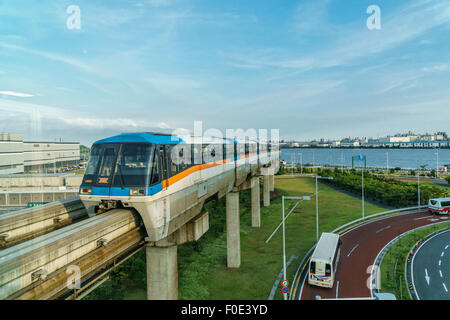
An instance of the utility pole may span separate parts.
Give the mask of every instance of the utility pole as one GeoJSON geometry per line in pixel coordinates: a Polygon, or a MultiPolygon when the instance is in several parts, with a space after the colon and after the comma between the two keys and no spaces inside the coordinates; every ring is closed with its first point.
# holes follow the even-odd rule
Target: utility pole
{"type": "Polygon", "coordinates": [[[439,153],[438,151],[434,154],[436,154],[436,170],[435,175],[436,173],[436,181],[438,178],[438,172],[439,168],[438,161],[439,157],[439,153]]]}
{"type": "Polygon", "coordinates": [[[302,153],[300,153],[300,160],[301,174],[303,173],[302,157],[302,153]]]}
{"type": "Polygon", "coordinates": [[[418,206],[419,208],[421,204],[420,189],[420,168],[418,168],[418,206]]]}
{"type": "Polygon", "coordinates": [[[389,175],[389,155],[388,157],[389,153],[387,151],[386,154],[386,175],[389,175]]]}
{"type": "Polygon", "coordinates": [[[363,220],[365,216],[365,212],[364,197],[364,165],[362,168],[362,214],[363,220]]]}

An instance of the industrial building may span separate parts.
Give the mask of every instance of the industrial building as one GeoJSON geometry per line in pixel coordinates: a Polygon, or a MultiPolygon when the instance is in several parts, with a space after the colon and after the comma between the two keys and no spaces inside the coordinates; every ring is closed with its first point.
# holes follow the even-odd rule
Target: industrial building
{"type": "Polygon", "coordinates": [[[59,167],[65,166],[78,165],[80,162],[80,146],[79,142],[49,142],[23,141],[23,135],[19,133],[0,133],[0,174],[33,173],[39,173],[52,171],[59,167]]]}

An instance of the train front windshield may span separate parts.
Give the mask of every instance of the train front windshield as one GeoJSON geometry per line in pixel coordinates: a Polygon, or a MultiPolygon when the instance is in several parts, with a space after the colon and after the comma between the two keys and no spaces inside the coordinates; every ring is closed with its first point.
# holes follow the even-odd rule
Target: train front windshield
{"type": "Polygon", "coordinates": [[[149,186],[158,175],[156,161],[154,158],[154,145],[142,143],[128,143],[114,144],[107,143],[103,144],[94,144],[91,151],[90,157],[83,182],[83,185],[90,185],[110,187],[122,187],[149,186]]]}

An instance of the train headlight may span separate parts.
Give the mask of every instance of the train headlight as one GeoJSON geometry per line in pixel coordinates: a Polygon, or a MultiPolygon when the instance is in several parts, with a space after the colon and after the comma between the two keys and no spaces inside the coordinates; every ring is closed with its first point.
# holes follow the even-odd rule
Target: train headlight
{"type": "Polygon", "coordinates": [[[80,188],[80,194],[92,194],[92,188],[80,188]]]}
{"type": "Polygon", "coordinates": [[[145,194],[145,190],[144,188],[140,188],[138,189],[130,189],[130,196],[144,196],[145,194]]]}

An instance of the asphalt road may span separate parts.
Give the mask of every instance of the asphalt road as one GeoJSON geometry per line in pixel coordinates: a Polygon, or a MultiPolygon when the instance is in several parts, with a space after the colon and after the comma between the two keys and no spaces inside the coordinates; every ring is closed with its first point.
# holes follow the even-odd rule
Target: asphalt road
{"type": "Polygon", "coordinates": [[[416,252],[411,262],[413,286],[419,299],[427,300],[431,299],[436,300],[450,300],[450,229],[433,237],[425,241],[416,252]]]}
{"type": "Polygon", "coordinates": [[[418,227],[444,221],[450,218],[449,216],[443,216],[438,218],[430,215],[427,211],[415,212],[417,213],[400,214],[386,218],[384,218],[362,225],[347,232],[341,236],[342,243],[340,255],[340,259],[333,288],[329,289],[309,285],[305,280],[300,282],[296,292],[296,299],[314,300],[317,295],[323,298],[354,298],[371,297],[371,293],[367,283],[370,276],[371,267],[374,262],[377,255],[391,240],[405,232],[418,227]]]}

